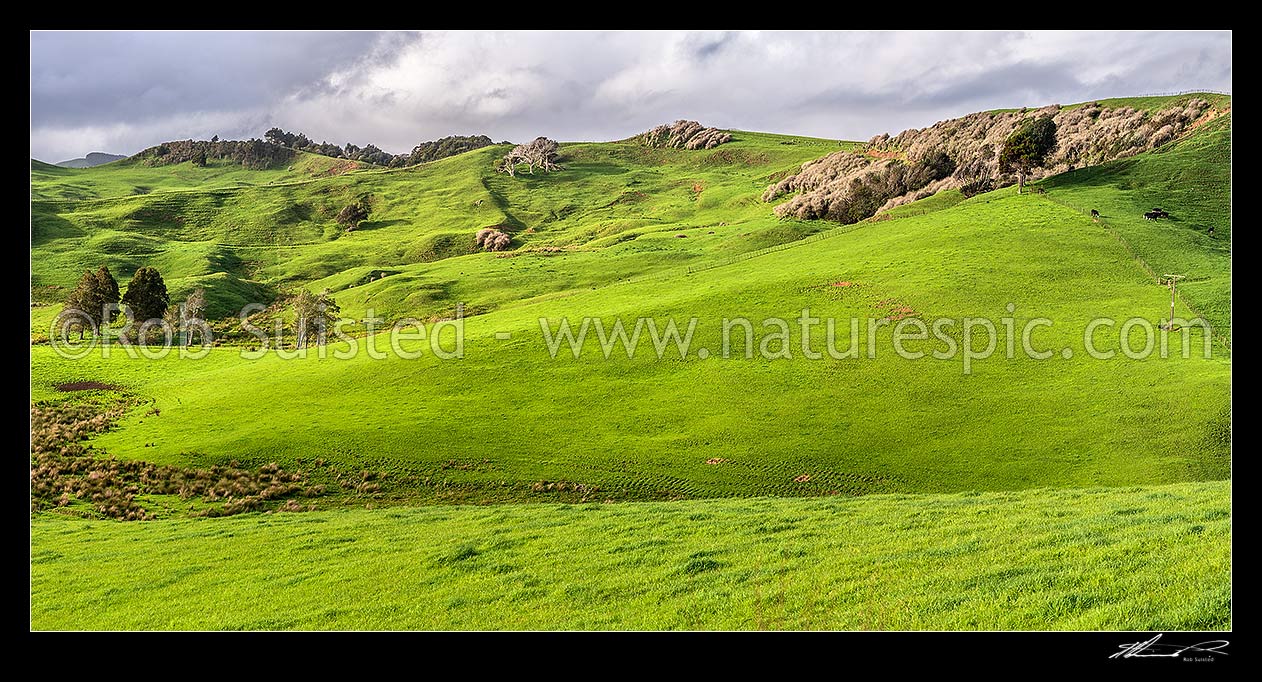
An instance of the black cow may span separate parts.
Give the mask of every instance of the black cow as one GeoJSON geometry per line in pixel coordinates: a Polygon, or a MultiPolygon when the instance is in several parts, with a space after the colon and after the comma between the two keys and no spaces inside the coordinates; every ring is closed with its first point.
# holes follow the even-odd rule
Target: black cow
{"type": "Polygon", "coordinates": [[[1097,211],[1099,210],[1092,209],[1090,213],[1092,218],[1099,218],[1101,214],[1097,211]]]}
{"type": "Polygon", "coordinates": [[[1215,230],[1213,226],[1209,226],[1207,231],[1207,235],[1212,238],[1215,234],[1215,230]]]}
{"type": "Polygon", "coordinates": [[[1150,211],[1143,214],[1143,217],[1148,220],[1156,220],[1160,217],[1158,213],[1150,211]]]}

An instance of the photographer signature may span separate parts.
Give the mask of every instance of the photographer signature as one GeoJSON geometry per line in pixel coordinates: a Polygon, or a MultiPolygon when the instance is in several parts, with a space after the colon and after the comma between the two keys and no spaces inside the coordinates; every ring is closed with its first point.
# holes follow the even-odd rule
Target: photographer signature
{"type": "Polygon", "coordinates": [[[1223,649],[1230,643],[1226,640],[1211,640],[1189,645],[1179,645],[1159,643],[1163,635],[1159,633],[1147,641],[1130,643],[1119,645],[1119,651],[1111,655],[1109,659],[1124,658],[1141,658],[1160,657],[1177,658],[1189,652],[1193,654],[1201,653],[1229,655],[1223,649]]]}

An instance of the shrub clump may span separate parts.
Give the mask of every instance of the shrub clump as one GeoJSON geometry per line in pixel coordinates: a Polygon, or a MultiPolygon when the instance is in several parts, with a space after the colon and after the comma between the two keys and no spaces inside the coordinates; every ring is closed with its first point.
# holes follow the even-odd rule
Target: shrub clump
{"type": "Polygon", "coordinates": [[[696,121],[686,120],[678,120],[671,124],[659,125],[639,136],[640,143],[651,147],[685,149],[690,150],[711,149],[734,139],[730,132],[717,129],[704,127],[696,121]]]}
{"type": "MultiPolygon", "coordinates": [[[[918,195],[921,189],[931,193],[937,191],[942,181],[954,172],[957,163],[948,155],[939,151],[926,153],[919,161],[909,163],[898,159],[883,159],[871,162],[856,155],[832,155],[821,160],[826,162],[811,169],[811,178],[836,173],[835,178],[826,184],[827,191],[807,193],[777,207],[776,212],[782,217],[789,215],[810,219],[819,218],[833,220],[847,224],[858,222],[870,217],[899,197],[918,195]]],[[[801,188],[792,178],[787,178],[768,190],[764,198],[776,196],[779,192],[801,188]]]]}
{"type": "MultiPolygon", "coordinates": [[[[270,501],[299,495],[314,496],[323,492],[320,486],[308,487],[302,474],[283,470],[273,462],[250,471],[237,465],[191,468],[96,456],[96,450],[82,442],[92,435],[108,430],[130,403],[123,402],[104,412],[90,406],[33,406],[31,410],[31,512],[71,505],[76,502],[87,503],[94,512],[105,517],[126,521],[155,519],[155,514],[145,509],[136,499],[141,495],[177,495],[182,499],[200,498],[208,502],[223,502],[197,513],[201,516],[222,516],[265,509],[270,501]]],[[[292,511],[314,508],[289,499],[277,510],[292,511]]]]}
{"type": "Polygon", "coordinates": [[[983,177],[966,183],[960,186],[960,192],[964,197],[969,198],[993,190],[995,186],[994,182],[991,178],[983,177]]]}
{"type": "Polygon", "coordinates": [[[487,227],[479,230],[474,237],[477,245],[487,251],[502,251],[508,248],[511,243],[512,237],[508,234],[492,227],[487,227]]]}
{"type": "Polygon", "coordinates": [[[355,230],[363,222],[370,216],[371,210],[368,198],[362,198],[349,204],[339,211],[335,219],[338,224],[344,228],[347,232],[355,230]]]}

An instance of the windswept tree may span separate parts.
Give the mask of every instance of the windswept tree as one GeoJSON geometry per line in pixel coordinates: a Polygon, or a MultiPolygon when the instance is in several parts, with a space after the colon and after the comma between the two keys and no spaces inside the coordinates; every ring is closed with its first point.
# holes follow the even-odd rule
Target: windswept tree
{"type": "Polygon", "coordinates": [[[543,137],[539,137],[529,143],[517,145],[504,156],[496,170],[515,176],[517,166],[523,163],[527,165],[529,173],[533,174],[536,166],[547,172],[561,170],[561,166],[557,164],[559,145],[556,141],[543,137]]]}
{"type": "Polygon", "coordinates": [[[1018,194],[1023,189],[1025,180],[1032,170],[1042,167],[1056,147],[1057,143],[1056,136],[1057,126],[1051,117],[1045,116],[1023,122],[1005,141],[999,160],[999,168],[1001,172],[1015,172],[1018,177],[1018,194]]]}
{"type": "Polygon", "coordinates": [[[318,345],[325,345],[329,330],[337,322],[340,309],[327,288],[319,296],[305,289],[299,289],[293,298],[294,320],[294,327],[297,348],[305,348],[313,337],[318,345]]]}
{"type": "Polygon", "coordinates": [[[123,305],[131,311],[132,319],[138,324],[142,324],[150,319],[162,319],[169,305],[169,295],[164,281],[158,270],[152,267],[146,266],[137,270],[130,282],[122,299],[123,305]]]}

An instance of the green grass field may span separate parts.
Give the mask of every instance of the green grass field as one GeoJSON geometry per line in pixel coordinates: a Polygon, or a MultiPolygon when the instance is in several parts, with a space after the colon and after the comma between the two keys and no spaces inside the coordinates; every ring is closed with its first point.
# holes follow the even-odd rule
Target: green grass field
{"type": "Polygon", "coordinates": [[[47,517],[32,522],[32,628],[51,629],[840,629],[879,630],[1137,629],[1144,630],[1229,629],[1230,621],[1230,498],[1226,482],[1166,486],[929,496],[876,496],[859,499],[757,499],[661,503],[406,508],[239,517],[208,522],[184,520],[129,524],[47,517]]]}
{"type": "MultiPolygon", "coordinates": [[[[355,358],[317,356],[241,358],[242,347],[218,347],[200,360],[131,358],[119,348],[70,362],[44,344],[31,345],[31,400],[42,405],[131,397],[134,407],[91,444],[117,458],[186,466],[275,463],[319,477],[336,468],[380,485],[314,497],[318,512],[192,520],[197,502],[142,496],[161,520],[133,524],[39,512],[31,522],[34,628],[506,628],[1177,629],[1230,627],[1230,114],[1152,153],[1046,179],[1041,194],[1004,189],[968,199],[948,191],[855,225],[778,220],[759,196],[776,177],[842,146],[835,141],[736,131],[736,141],[708,151],[652,150],[631,142],[564,144],[561,173],[508,176],[490,170],[502,148],[491,147],[411,168],[322,175],[311,167],[276,177],[108,165],[66,176],[33,169],[31,336],[47,333],[62,296],[85,268],[107,263],[123,283],[138,266],[157,265],[176,295],[203,285],[218,316],[292,286],[331,290],[347,317],[434,318],[466,306],[464,358],[440,360],[424,340],[403,343],[418,358],[368,358],[367,344],[389,348],[384,335],[354,339],[355,358]],[[888,323],[869,340],[865,321],[902,312],[926,321],[949,319],[946,335],[960,346],[964,317],[1013,324],[1015,353],[971,361],[900,358],[888,323]],[[606,360],[593,330],[577,359],[565,345],[551,358],[540,325],[587,318],[634,327],[638,318],[696,326],[689,350],[656,357],[646,331],[632,359],[620,347],[606,360]],[[1154,325],[1170,313],[1170,294],[1151,275],[1186,273],[1177,313],[1206,316],[1214,328],[1209,358],[1195,328],[1186,359],[1176,333],[1168,357],[1129,358],[1120,352],[1119,327],[1133,317],[1154,325]],[[808,359],[797,317],[836,318],[838,351],[850,348],[849,319],[861,320],[856,357],[808,359]],[[769,317],[788,321],[787,357],[765,358],[756,351],[769,317]],[[371,197],[373,216],[360,230],[344,234],[332,215],[361,195],[371,197]],[[756,339],[749,358],[739,331],[729,358],[721,354],[723,319],[750,319],[756,339]],[[513,252],[481,253],[472,241],[478,228],[494,225],[514,235],[513,252]],[[1083,330],[1099,317],[1117,321],[1095,330],[1094,346],[1116,353],[1108,360],[1088,357],[1083,330]],[[1053,321],[1033,332],[1039,360],[1021,351],[1020,329],[1035,317],[1053,321]],[[84,380],[115,385],[118,392],[61,393],[55,386],[84,380]],[[130,192],[159,174],[173,174],[161,191],[130,192]],[[1172,212],[1170,222],[1141,219],[1153,205],[1172,212]]],[[[932,352],[943,344],[933,337],[905,342],[906,350],[932,352]]],[[[814,328],[810,350],[824,353],[823,324],[814,328]]]]}
{"type": "MultiPolygon", "coordinates": [[[[1093,103],[1097,103],[1104,107],[1115,108],[1128,107],[1140,110],[1153,111],[1169,107],[1175,104],[1180,104],[1196,98],[1208,101],[1217,108],[1230,108],[1231,96],[1208,92],[1197,92],[1180,95],[1155,95],[1131,97],[1103,98],[1080,103],[1065,105],[1067,109],[1077,108],[1093,103]]],[[[991,110],[995,112],[1018,111],[1017,107],[991,110]]],[[[1033,104],[1028,108],[1040,108],[1042,104],[1033,104]]]]}

